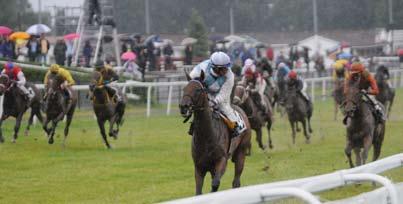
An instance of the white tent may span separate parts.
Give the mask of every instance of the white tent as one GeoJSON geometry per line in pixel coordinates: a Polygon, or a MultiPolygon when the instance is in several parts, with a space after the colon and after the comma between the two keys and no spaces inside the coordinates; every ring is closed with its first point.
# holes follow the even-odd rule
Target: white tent
{"type": "Polygon", "coordinates": [[[312,55],[318,52],[323,55],[326,55],[326,50],[333,48],[341,44],[340,43],[340,42],[334,40],[318,35],[314,35],[298,42],[298,45],[310,48],[310,55],[312,55]]]}

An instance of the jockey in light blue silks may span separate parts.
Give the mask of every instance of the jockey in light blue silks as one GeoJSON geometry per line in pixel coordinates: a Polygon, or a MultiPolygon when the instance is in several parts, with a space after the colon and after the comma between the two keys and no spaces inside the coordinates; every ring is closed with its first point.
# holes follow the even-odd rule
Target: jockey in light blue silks
{"type": "MultiPolygon", "coordinates": [[[[204,61],[199,64],[191,71],[190,75],[191,79],[195,79],[200,78],[202,70],[205,75],[205,77],[203,82],[207,89],[209,96],[211,106],[217,108],[232,122],[236,124],[234,129],[232,131],[232,136],[235,137],[240,135],[246,128],[244,122],[239,115],[239,114],[234,111],[231,106],[231,94],[234,84],[234,75],[230,68],[231,64],[229,56],[223,52],[214,52],[209,59],[204,61]]],[[[191,134],[192,128],[192,124],[190,132],[191,134]]]]}

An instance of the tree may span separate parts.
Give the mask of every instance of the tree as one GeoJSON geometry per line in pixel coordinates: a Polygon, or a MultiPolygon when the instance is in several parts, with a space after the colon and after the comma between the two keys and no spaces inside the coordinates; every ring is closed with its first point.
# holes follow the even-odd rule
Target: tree
{"type": "Polygon", "coordinates": [[[193,51],[195,56],[204,57],[207,55],[208,47],[208,33],[207,33],[205,24],[203,19],[195,9],[192,9],[192,14],[189,21],[188,28],[188,36],[197,39],[197,43],[193,46],[193,51]]]}

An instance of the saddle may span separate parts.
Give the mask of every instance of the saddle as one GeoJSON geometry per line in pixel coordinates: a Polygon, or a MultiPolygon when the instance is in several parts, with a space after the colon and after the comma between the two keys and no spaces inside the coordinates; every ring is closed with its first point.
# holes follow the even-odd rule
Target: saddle
{"type": "Polygon", "coordinates": [[[237,116],[237,121],[235,122],[231,121],[226,115],[219,110],[215,109],[214,111],[213,109],[213,117],[218,118],[216,119],[221,118],[226,126],[227,126],[230,131],[232,131],[238,126],[236,125],[240,126],[241,129],[245,129],[246,127],[245,122],[240,115],[238,111],[234,110],[235,112],[236,118],[237,116]]]}

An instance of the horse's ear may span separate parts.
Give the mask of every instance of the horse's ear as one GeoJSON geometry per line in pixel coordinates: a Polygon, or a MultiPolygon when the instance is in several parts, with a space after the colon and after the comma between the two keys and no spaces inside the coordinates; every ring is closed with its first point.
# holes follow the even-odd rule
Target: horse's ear
{"type": "Polygon", "coordinates": [[[205,74],[203,70],[201,70],[200,77],[200,81],[203,82],[205,78],[205,74]]]}
{"type": "Polygon", "coordinates": [[[185,68],[184,70],[187,81],[190,81],[191,79],[190,75],[189,74],[185,68]]]}

